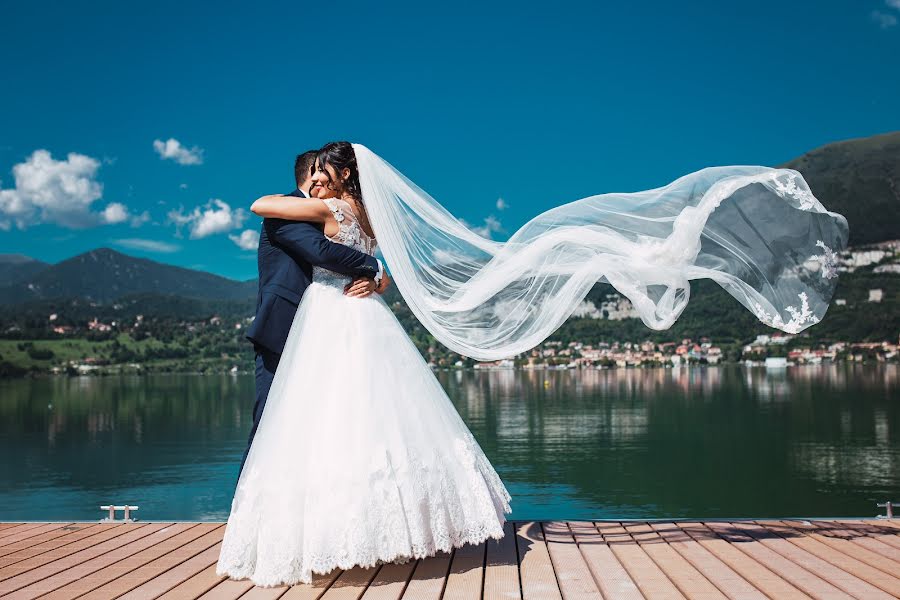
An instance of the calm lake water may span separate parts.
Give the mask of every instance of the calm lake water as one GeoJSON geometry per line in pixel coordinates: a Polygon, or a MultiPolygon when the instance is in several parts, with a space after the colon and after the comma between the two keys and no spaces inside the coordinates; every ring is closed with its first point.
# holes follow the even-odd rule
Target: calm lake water
{"type": "MultiPolygon", "coordinates": [[[[735,366],[644,370],[439,372],[438,377],[513,495],[514,519],[545,519],[821,516],[874,516],[877,502],[900,499],[900,369],[895,365],[847,365],[797,366],[778,371],[735,366]]],[[[100,519],[99,504],[139,504],[138,517],[147,520],[221,520],[227,518],[240,459],[252,419],[253,379],[249,376],[164,375],[143,377],[75,378],[0,380],[0,520],[100,519]]]]}

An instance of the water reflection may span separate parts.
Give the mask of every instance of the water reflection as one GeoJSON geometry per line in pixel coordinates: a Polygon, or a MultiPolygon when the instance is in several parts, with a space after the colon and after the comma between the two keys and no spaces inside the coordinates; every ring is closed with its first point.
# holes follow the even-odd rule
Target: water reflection
{"type": "MultiPolygon", "coordinates": [[[[776,370],[728,366],[698,368],[544,371],[438,372],[439,379],[514,495],[514,518],[685,517],[874,515],[874,502],[900,495],[900,406],[897,401],[898,367],[890,365],[822,364],[776,370]]],[[[99,519],[99,503],[138,503],[144,519],[223,519],[227,514],[240,457],[251,421],[253,382],[251,377],[163,375],[150,377],[82,378],[0,382],[0,519],[99,519]]]]}

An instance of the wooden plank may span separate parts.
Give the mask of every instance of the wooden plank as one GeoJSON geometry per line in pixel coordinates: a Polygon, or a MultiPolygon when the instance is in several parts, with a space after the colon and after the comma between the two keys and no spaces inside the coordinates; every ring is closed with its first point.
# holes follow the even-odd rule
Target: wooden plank
{"type": "Polygon", "coordinates": [[[876,520],[845,519],[825,521],[815,520],[701,523],[507,522],[504,538],[418,560],[315,575],[313,584],[262,588],[248,580],[233,581],[215,574],[224,523],[196,524],[0,523],[0,536],[0,595],[3,599],[44,597],[49,600],[118,598],[128,600],[240,598],[244,600],[399,600],[452,600],[484,597],[488,600],[584,600],[594,598],[630,600],[645,597],[736,598],[887,598],[900,597],[900,524],[876,520]]]}
{"type": "Polygon", "coordinates": [[[648,599],[665,598],[685,598],[681,592],[638,543],[630,535],[624,525],[619,523],[603,522],[597,522],[595,526],[632,579],[636,584],[643,595],[648,599]]]}
{"type": "Polygon", "coordinates": [[[719,590],[733,600],[766,600],[767,596],[746,580],[726,563],[712,553],[700,543],[692,538],[682,529],[673,523],[650,523],[651,528],[698,571],[719,590]]]}
{"type": "Polygon", "coordinates": [[[281,586],[267,587],[253,587],[246,593],[240,597],[240,600],[278,600],[286,593],[290,586],[286,585],[279,585],[281,586]]]}
{"type": "Polygon", "coordinates": [[[862,579],[838,567],[805,548],[792,543],[783,537],[774,529],[750,522],[743,522],[735,524],[747,532],[761,543],[767,546],[784,557],[852,596],[876,600],[888,600],[893,597],[862,579]]]}
{"type": "Polygon", "coordinates": [[[727,600],[726,596],[708,580],[682,556],[667,544],[665,540],[647,523],[625,524],[625,529],[679,590],[685,596],[692,599],[727,600]]]}
{"type": "Polygon", "coordinates": [[[521,596],[519,581],[515,528],[513,522],[507,521],[504,525],[504,537],[499,540],[487,540],[486,545],[485,576],[483,594],[484,600],[519,600],[521,596]]]}
{"type": "Polygon", "coordinates": [[[814,597],[823,597],[847,599],[852,597],[832,583],[805,569],[800,565],[772,549],[749,534],[745,528],[739,523],[731,523],[709,522],[707,524],[711,529],[745,553],[781,576],[800,589],[814,597]]]}
{"type": "Polygon", "coordinates": [[[138,526],[98,525],[93,528],[74,533],[57,544],[58,539],[53,542],[25,549],[0,558],[0,581],[8,578],[27,570],[59,559],[66,556],[143,527],[143,524],[138,526]],[[27,563],[17,565],[15,570],[7,567],[28,561],[27,563]]]}
{"type": "MultiPolygon", "coordinates": [[[[719,560],[726,564],[749,583],[771,598],[790,600],[805,600],[811,597],[774,572],[739,549],[741,541],[733,543],[721,538],[706,524],[699,522],[679,522],[675,524],[719,560]]],[[[743,543],[752,543],[749,537],[744,536],[743,543]]]]}
{"type": "Polygon", "coordinates": [[[341,569],[334,569],[332,572],[322,575],[314,573],[310,584],[297,584],[291,587],[287,592],[280,600],[318,600],[342,573],[341,569]]]}
{"type": "MultiPolygon", "coordinates": [[[[195,526],[194,522],[185,524],[164,524],[148,535],[144,535],[110,551],[100,550],[102,545],[93,547],[86,551],[80,552],[40,568],[24,573],[24,580],[32,582],[23,588],[19,577],[12,578],[0,585],[10,584],[16,586],[17,591],[13,592],[9,598],[17,600],[36,597],[50,592],[58,588],[87,577],[91,574],[141,551],[146,548],[195,526]]],[[[151,528],[151,525],[138,531],[151,528]]]]}
{"type": "Polygon", "coordinates": [[[222,580],[212,588],[197,599],[200,600],[235,600],[243,595],[255,586],[250,580],[234,580],[226,578],[222,580]]]}
{"type": "Polygon", "coordinates": [[[451,553],[441,551],[430,557],[420,559],[402,597],[405,600],[440,600],[449,571],[452,557],[451,553]]]}
{"type": "MultiPolygon", "coordinates": [[[[900,572],[900,549],[868,535],[863,531],[849,529],[837,524],[829,525],[807,521],[810,527],[810,535],[828,544],[840,544],[844,542],[852,542],[852,546],[864,548],[869,554],[861,556],[875,556],[889,560],[887,573],[900,572]],[[894,563],[898,567],[890,567],[894,563]]],[[[874,562],[870,562],[864,558],[856,556],[875,567],[885,570],[879,566],[880,560],[876,558],[874,562]]]]}
{"type": "Polygon", "coordinates": [[[221,548],[221,542],[213,546],[176,566],[156,576],[122,596],[119,600],[153,600],[176,587],[205,570],[211,565],[215,568],[221,548]]]}
{"type": "Polygon", "coordinates": [[[111,526],[109,531],[99,534],[107,538],[98,542],[91,537],[62,548],[54,550],[0,569],[0,596],[40,580],[54,575],[67,569],[125,546],[135,541],[148,536],[171,525],[164,523],[155,524],[127,525],[111,526]]]}
{"type": "MultiPolygon", "coordinates": [[[[675,551],[645,522],[621,522],[621,529],[631,537],[631,542],[637,545],[662,572],[681,594],[687,597],[691,597],[691,587],[701,581],[712,589],[702,590],[709,594],[717,594],[717,590],[707,582],[703,576],[675,551]],[[678,568],[688,570],[684,577],[677,572],[678,568]],[[672,563],[675,562],[674,569],[672,563]]],[[[624,543],[629,543],[628,538],[617,528],[608,530],[610,535],[614,535],[624,543]]],[[[696,593],[703,593],[698,590],[692,590],[696,593]]],[[[721,600],[721,595],[716,599],[721,600]]]]}
{"type": "Polygon", "coordinates": [[[365,569],[359,566],[343,571],[340,575],[321,597],[324,600],[356,600],[360,598],[369,584],[374,578],[379,570],[379,566],[370,567],[365,569]]]}
{"type": "MultiPolygon", "coordinates": [[[[24,533],[35,529],[42,528],[46,529],[48,525],[47,523],[37,522],[31,523],[23,523],[7,529],[0,531],[0,544],[4,544],[6,539],[12,536],[18,536],[24,533]]],[[[56,525],[63,526],[70,524],[70,523],[53,523],[49,524],[51,528],[56,525]]]]}
{"type": "Polygon", "coordinates": [[[469,600],[473,598],[481,598],[482,592],[486,543],[483,542],[477,545],[467,544],[454,549],[450,568],[442,599],[447,600],[469,600]]]}
{"type": "Polygon", "coordinates": [[[602,595],[568,525],[561,521],[551,521],[542,523],[543,534],[556,575],[557,581],[564,600],[595,600],[602,595]]]}
{"type": "Polygon", "coordinates": [[[552,563],[539,522],[518,522],[516,530],[516,535],[523,600],[531,600],[562,599],[562,595],[558,585],[552,563]]]}
{"type": "MultiPolygon", "coordinates": [[[[224,533],[224,526],[219,523],[201,523],[200,525],[113,566],[91,575],[89,579],[95,584],[103,584],[82,596],[78,596],[83,600],[103,600],[107,598],[117,598],[142,584],[190,559],[221,541],[224,533]],[[104,579],[110,579],[106,584],[102,583],[104,579]]],[[[62,600],[66,597],[64,588],[46,597],[46,600],[62,600]]]]}
{"type": "MultiPolygon", "coordinates": [[[[882,571],[805,533],[780,521],[758,521],[757,524],[769,531],[775,532],[788,542],[828,563],[843,572],[880,589],[887,594],[900,598],[900,579],[891,575],[889,571],[882,571]]],[[[843,542],[851,552],[864,551],[848,542],[843,542]]],[[[893,573],[900,573],[900,564],[894,563],[893,573]]],[[[882,558],[883,566],[892,561],[882,558]]],[[[848,589],[848,593],[859,594],[848,589]]]]}
{"type": "Polygon", "coordinates": [[[61,546],[101,530],[97,524],[73,524],[63,528],[43,533],[43,534],[6,545],[0,551],[0,560],[6,557],[31,548],[38,548],[49,549],[61,546]]]}
{"type": "Polygon", "coordinates": [[[576,521],[568,523],[569,528],[589,569],[603,596],[610,600],[639,600],[644,598],[626,570],[615,555],[608,544],[592,522],[576,521]]]}
{"type": "Polygon", "coordinates": [[[24,529],[10,529],[8,534],[0,538],[0,550],[2,550],[11,544],[15,544],[22,541],[39,536],[50,531],[55,531],[71,525],[74,523],[39,523],[37,527],[27,527],[24,529]]]}
{"type": "Polygon", "coordinates": [[[402,596],[407,585],[417,565],[417,560],[410,559],[405,563],[390,563],[384,564],[363,594],[363,600],[399,600],[402,596]]]}
{"type": "Polygon", "coordinates": [[[195,600],[213,588],[226,578],[216,574],[216,563],[205,569],[176,586],[158,598],[161,600],[195,600]]]}
{"type": "Polygon", "coordinates": [[[853,531],[859,532],[863,532],[870,537],[877,540],[882,543],[896,548],[900,548],[900,532],[897,532],[895,528],[882,525],[883,521],[871,522],[864,522],[860,521],[856,522],[832,521],[831,523],[841,526],[851,527],[853,531]]]}
{"type": "MultiPolygon", "coordinates": [[[[122,577],[158,558],[166,555],[201,536],[208,532],[210,527],[220,527],[220,525],[207,523],[203,524],[192,523],[185,527],[174,535],[145,544],[140,551],[105,565],[98,569],[92,569],[90,572],[44,596],[44,600],[66,600],[84,595],[114,580],[122,577]]],[[[108,594],[101,594],[101,598],[108,597],[108,594]]],[[[122,589],[123,594],[131,588],[122,589]]]]}

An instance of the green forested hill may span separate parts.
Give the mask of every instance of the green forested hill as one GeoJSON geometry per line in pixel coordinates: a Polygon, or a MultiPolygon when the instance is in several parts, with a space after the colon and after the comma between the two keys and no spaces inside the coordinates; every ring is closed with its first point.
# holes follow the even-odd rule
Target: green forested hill
{"type": "Polygon", "coordinates": [[[51,265],[20,254],[2,254],[0,257],[0,287],[13,284],[28,278],[42,271],[51,265]]]}
{"type": "Polygon", "coordinates": [[[797,170],[803,175],[815,196],[831,211],[843,214],[849,221],[851,246],[900,238],[900,131],[881,135],[832,143],[813,150],[780,166],[797,170]]]}

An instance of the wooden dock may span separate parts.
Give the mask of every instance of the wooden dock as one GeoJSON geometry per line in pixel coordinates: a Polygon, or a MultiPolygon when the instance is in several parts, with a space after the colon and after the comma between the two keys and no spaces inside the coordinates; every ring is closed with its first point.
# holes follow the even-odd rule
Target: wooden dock
{"type": "Polygon", "coordinates": [[[214,574],[225,523],[169,522],[102,523],[0,523],[0,599],[222,599],[265,600],[514,599],[566,600],[662,598],[733,599],[854,598],[870,600],[900,598],[900,520],[837,520],[657,522],[635,521],[577,521],[508,522],[506,538],[403,564],[387,564],[368,569],[337,570],[307,585],[259,589],[247,581],[232,581],[214,574]]]}

